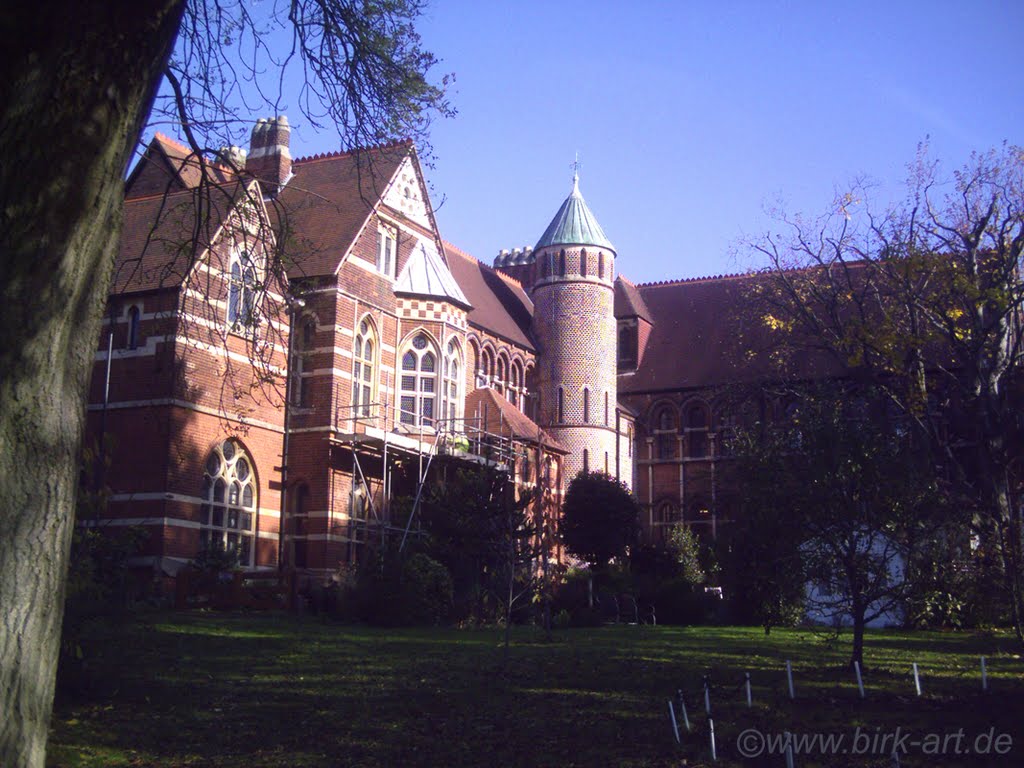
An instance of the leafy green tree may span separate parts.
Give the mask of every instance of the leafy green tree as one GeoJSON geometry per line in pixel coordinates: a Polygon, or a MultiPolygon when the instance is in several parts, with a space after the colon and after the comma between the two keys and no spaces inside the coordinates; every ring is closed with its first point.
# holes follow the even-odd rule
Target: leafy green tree
{"type": "MultiPolygon", "coordinates": [[[[746,503],[741,513],[751,519],[749,532],[785,542],[764,546],[756,541],[746,553],[752,558],[750,567],[765,581],[784,571],[807,584],[807,607],[813,614],[829,622],[850,621],[854,640],[850,661],[863,662],[865,627],[872,621],[897,614],[907,593],[906,565],[915,555],[919,544],[934,535],[933,520],[940,518],[937,479],[930,467],[923,467],[911,438],[885,419],[885,412],[872,409],[868,397],[854,397],[837,387],[827,385],[799,392],[799,407],[786,422],[773,424],[742,444],[738,458],[742,497],[746,503]]],[[[760,589],[766,615],[787,596],[756,580],[754,589],[760,589]]]]}
{"type": "Polygon", "coordinates": [[[753,251],[770,261],[750,303],[772,336],[783,367],[791,356],[817,351],[861,382],[867,381],[880,391],[950,479],[948,508],[957,510],[959,530],[977,535],[983,549],[996,553],[1018,641],[1024,646],[1024,541],[1014,469],[1021,442],[1019,415],[1024,374],[1024,283],[1020,280],[1024,241],[1024,149],[1008,146],[976,156],[948,177],[923,149],[910,167],[905,200],[877,211],[864,184],[839,194],[828,212],[820,218],[780,216],[781,232],[771,232],[751,243],[753,251]]]}
{"type": "Polygon", "coordinates": [[[699,540],[690,527],[682,523],[673,526],[668,536],[668,548],[672,553],[679,567],[679,576],[687,583],[693,586],[698,586],[706,583],[707,577],[702,561],[699,540]]]}
{"type": "Polygon", "coordinates": [[[514,490],[507,473],[483,467],[470,470],[460,469],[431,491],[422,506],[421,519],[426,538],[425,546],[430,555],[446,566],[452,575],[456,605],[461,614],[479,620],[494,619],[500,607],[506,621],[510,621],[513,607],[532,592],[538,555],[538,532],[529,511],[530,497],[514,498],[514,490]]]}
{"type": "Polygon", "coordinates": [[[435,58],[422,48],[414,27],[423,5],[417,0],[380,3],[358,0],[311,0],[253,5],[233,0],[142,0],[124,5],[45,0],[37,3],[11,3],[0,16],[0,33],[5,41],[5,74],[0,84],[0,252],[0,448],[0,603],[3,607],[0,662],[0,766],[42,767],[52,702],[88,380],[119,237],[124,174],[155,104],[154,120],[180,124],[191,148],[207,158],[220,147],[240,144],[255,109],[278,113],[289,68],[306,77],[294,101],[311,125],[334,124],[342,149],[369,145],[384,137],[423,138],[432,115],[450,113],[443,87],[427,79],[435,58]]]}
{"type": "Polygon", "coordinates": [[[580,472],[571,482],[566,493],[559,529],[562,540],[569,552],[589,563],[594,571],[603,571],[611,560],[624,557],[639,541],[639,504],[626,485],[600,472],[580,472]]]}

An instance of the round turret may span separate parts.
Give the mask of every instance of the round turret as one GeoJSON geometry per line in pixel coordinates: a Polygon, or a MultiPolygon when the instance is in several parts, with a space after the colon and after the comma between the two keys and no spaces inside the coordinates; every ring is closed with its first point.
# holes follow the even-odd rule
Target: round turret
{"type": "Polygon", "coordinates": [[[533,326],[539,349],[536,386],[540,396],[539,423],[571,451],[565,462],[567,482],[582,470],[615,472],[615,410],[617,398],[616,325],[614,314],[614,276],[616,252],[579,192],[578,177],[574,177],[572,190],[533,249],[537,272],[531,295],[534,303],[533,326]]]}

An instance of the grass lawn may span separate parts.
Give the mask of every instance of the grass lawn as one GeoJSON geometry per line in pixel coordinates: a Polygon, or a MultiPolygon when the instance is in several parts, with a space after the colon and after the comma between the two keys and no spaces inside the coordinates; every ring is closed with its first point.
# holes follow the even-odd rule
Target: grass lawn
{"type": "Polygon", "coordinates": [[[757,751],[759,737],[739,734],[752,727],[772,738],[788,729],[802,737],[820,733],[844,738],[834,751],[818,742],[798,748],[795,766],[892,766],[892,743],[903,734],[901,766],[1024,766],[1024,664],[1010,634],[875,632],[867,639],[866,699],[859,698],[853,674],[845,667],[849,644],[829,645],[807,630],[775,630],[769,639],[756,627],[617,627],[556,631],[549,642],[535,629],[517,628],[507,668],[503,662],[500,631],[378,630],[279,615],[155,614],[125,627],[107,629],[102,653],[90,660],[89,689],[75,699],[62,699],[55,710],[48,762],[49,766],[228,766],[232,768],[359,766],[710,766],[708,725],[701,692],[701,676],[710,672],[719,765],[785,766],[781,754],[744,759],[739,750],[757,751]],[[676,744],[668,717],[668,699],[680,686],[685,692],[694,730],[676,744]],[[789,701],[785,673],[785,660],[792,660],[797,698],[789,701]],[[742,685],[744,672],[751,673],[754,706],[748,710],[742,685]],[[979,658],[988,657],[989,693],[981,692],[979,658]],[[915,697],[911,662],[918,662],[925,696],[915,697]],[[979,748],[990,755],[953,754],[979,748]]]}

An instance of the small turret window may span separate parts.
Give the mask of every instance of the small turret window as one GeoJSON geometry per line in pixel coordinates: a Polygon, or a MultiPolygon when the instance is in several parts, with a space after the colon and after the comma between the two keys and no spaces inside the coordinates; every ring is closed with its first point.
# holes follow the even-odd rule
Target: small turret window
{"type": "Polygon", "coordinates": [[[600,279],[604,279],[604,256],[603,252],[598,254],[598,276],[600,279]]]}
{"type": "Polygon", "coordinates": [[[585,250],[583,250],[580,255],[580,259],[579,274],[583,277],[587,277],[587,255],[585,250]]]}
{"type": "Polygon", "coordinates": [[[562,250],[559,255],[559,276],[565,277],[566,273],[566,255],[564,250],[562,250]]]}
{"type": "Polygon", "coordinates": [[[590,392],[589,388],[583,388],[583,423],[590,423],[590,392]]]}

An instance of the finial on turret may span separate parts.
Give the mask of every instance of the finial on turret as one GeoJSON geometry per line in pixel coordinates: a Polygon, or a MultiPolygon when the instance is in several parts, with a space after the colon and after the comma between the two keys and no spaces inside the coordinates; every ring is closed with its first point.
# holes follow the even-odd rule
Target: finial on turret
{"type": "Polygon", "coordinates": [[[578,157],[578,150],[575,155],[575,159],[572,165],[573,171],[573,185],[572,194],[579,194],[578,184],[579,176],[578,172],[580,165],[578,157]]]}

